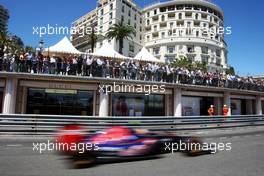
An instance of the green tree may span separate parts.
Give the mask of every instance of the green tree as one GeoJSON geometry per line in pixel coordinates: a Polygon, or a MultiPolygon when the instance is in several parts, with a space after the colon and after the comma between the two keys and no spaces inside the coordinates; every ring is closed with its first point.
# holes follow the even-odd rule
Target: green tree
{"type": "Polygon", "coordinates": [[[7,33],[1,30],[0,31],[0,45],[2,46],[4,46],[8,45],[9,40],[8,37],[7,33]]]}
{"type": "Polygon", "coordinates": [[[190,69],[192,68],[192,63],[191,59],[188,58],[184,56],[177,58],[171,63],[171,66],[177,68],[175,67],[180,67],[190,69]]]}
{"type": "Polygon", "coordinates": [[[86,37],[88,42],[91,46],[91,50],[93,54],[94,50],[96,44],[98,40],[102,40],[104,37],[105,36],[96,33],[95,28],[94,26],[91,27],[91,31],[86,37]]]}
{"type": "Polygon", "coordinates": [[[119,53],[122,54],[124,53],[122,52],[123,48],[124,39],[128,39],[128,38],[132,39],[132,36],[133,34],[136,35],[136,32],[134,28],[133,27],[129,25],[125,25],[121,22],[122,23],[115,24],[111,26],[106,34],[106,37],[110,39],[111,39],[115,38],[119,43],[119,53]]]}
{"type": "Polygon", "coordinates": [[[192,65],[193,69],[201,70],[205,72],[207,72],[207,63],[206,62],[196,61],[195,62],[194,61],[192,65]]]}
{"type": "Polygon", "coordinates": [[[30,46],[28,46],[24,47],[24,44],[21,38],[15,35],[13,35],[9,33],[2,31],[0,31],[0,47],[2,47],[6,46],[8,51],[9,52],[18,54],[21,53],[29,51],[33,51],[32,52],[35,50],[30,46]]]}
{"type": "Polygon", "coordinates": [[[25,46],[24,51],[25,52],[29,52],[34,53],[35,51],[35,49],[33,47],[29,46],[25,46]]]}
{"type": "Polygon", "coordinates": [[[226,69],[226,73],[228,74],[235,75],[235,71],[234,67],[230,66],[232,67],[228,67],[230,68],[226,69]]]}
{"type": "Polygon", "coordinates": [[[13,35],[14,36],[9,36],[9,41],[8,46],[7,44],[9,50],[13,53],[20,53],[24,52],[24,44],[21,38],[17,36],[13,35]]]}

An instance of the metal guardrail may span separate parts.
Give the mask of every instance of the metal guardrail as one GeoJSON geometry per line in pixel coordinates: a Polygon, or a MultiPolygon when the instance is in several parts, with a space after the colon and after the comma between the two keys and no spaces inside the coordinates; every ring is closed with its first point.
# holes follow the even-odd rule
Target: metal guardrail
{"type": "Polygon", "coordinates": [[[33,115],[11,114],[0,114],[0,134],[9,134],[32,135],[52,135],[56,134],[57,129],[67,124],[77,123],[86,127],[88,131],[92,133],[96,131],[104,129],[108,127],[117,125],[128,126],[134,128],[143,128],[148,129],[152,131],[196,131],[225,128],[241,127],[252,126],[264,126],[264,115],[231,116],[227,117],[219,116],[207,117],[209,116],[173,117],[166,116],[160,117],[108,117],[74,116],[43,115],[33,115]]]}

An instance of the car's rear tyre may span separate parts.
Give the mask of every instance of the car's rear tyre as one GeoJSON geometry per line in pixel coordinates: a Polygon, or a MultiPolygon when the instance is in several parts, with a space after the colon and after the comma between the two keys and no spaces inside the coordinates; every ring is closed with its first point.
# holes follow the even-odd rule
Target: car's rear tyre
{"type": "Polygon", "coordinates": [[[96,157],[91,153],[87,153],[89,152],[85,153],[75,153],[72,158],[72,163],[74,168],[83,168],[90,167],[95,164],[96,157]]]}
{"type": "Polygon", "coordinates": [[[197,146],[195,145],[202,147],[202,144],[200,140],[196,138],[191,138],[191,140],[190,138],[188,142],[190,147],[191,145],[192,147],[190,148],[192,149],[187,150],[186,153],[187,155],[192,156],[197,156],[201,154],[202,152],[202,148],[198,148],[194,147],[193,146],[197,146]]]}

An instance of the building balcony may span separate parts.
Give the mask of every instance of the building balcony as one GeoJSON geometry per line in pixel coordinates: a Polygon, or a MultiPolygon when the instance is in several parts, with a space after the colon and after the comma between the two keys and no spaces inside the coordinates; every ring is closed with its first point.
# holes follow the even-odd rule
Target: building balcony
{"type": "Polygon", "coordinates": [[[202,52],[201,55],[210,57],[209,53],[207,52],[202,52]]]}
{"type": "Polygon", "coordinates": [[[192,56],[197,54],[193,51],[190,51],[185,54],[187,55],[192,55],[192,56]]]}
{"type": "Polygon", "coordinates": [[[156,15],[152,17],[152,21],[155,22],[159,20],[159,16],[157,15],[156,15]]]}
{"type": "Polygon", "coordinates": [[[192,13],[190,12],[186,12],[185,14],[185,18],[192,18],[192,13]]]}
{"type": "Polygon", "coordinates": [[[151,26],[149,25],[150,26],[145,26],[145,31],[150,31],[151,30],[151,26]]]}
{"type": "Polygon", "coordinates": [[[176,17],[175,13],[169,13],[168,16],[169,19],[174,19],[176,17]]]}
{"type": "Polygon", "coordinates": [[[167,26],[167,22],[160,22],[160,28],[166,28],[167,26]]]}

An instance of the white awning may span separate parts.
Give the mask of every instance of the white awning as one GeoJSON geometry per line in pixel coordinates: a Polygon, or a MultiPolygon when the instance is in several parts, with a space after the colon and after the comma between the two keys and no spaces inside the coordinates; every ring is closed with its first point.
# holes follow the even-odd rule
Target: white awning
{"type": "Polygon", "coordinates": [[[140,61],[154,62],[157,63],[164,63],[164,61],[160,60],[155,57],[144,47],[143,47],[139,53],[133,58],[140,61]]]}
{"type": "Polygon", "coordinates": [[[56,44],[47,48],[45,48],[45,53],[59,53],[76,54],[82,54],[82,52],[78,51],[72,44],[66,36],[63,39],[56,44]]]}
{"type": "Polygon", "coordinates": [[[110,44],[108,43],[110,42],[105,42],[100,49],[99,48],[96,52],[92,53],[89,53],[89,55],[97,56],[102,57],[116,58],[123,59],[128,59],[128,57],[126,57],[120,54],[116,51],[115,51],[113,46],[110,44]]]}

